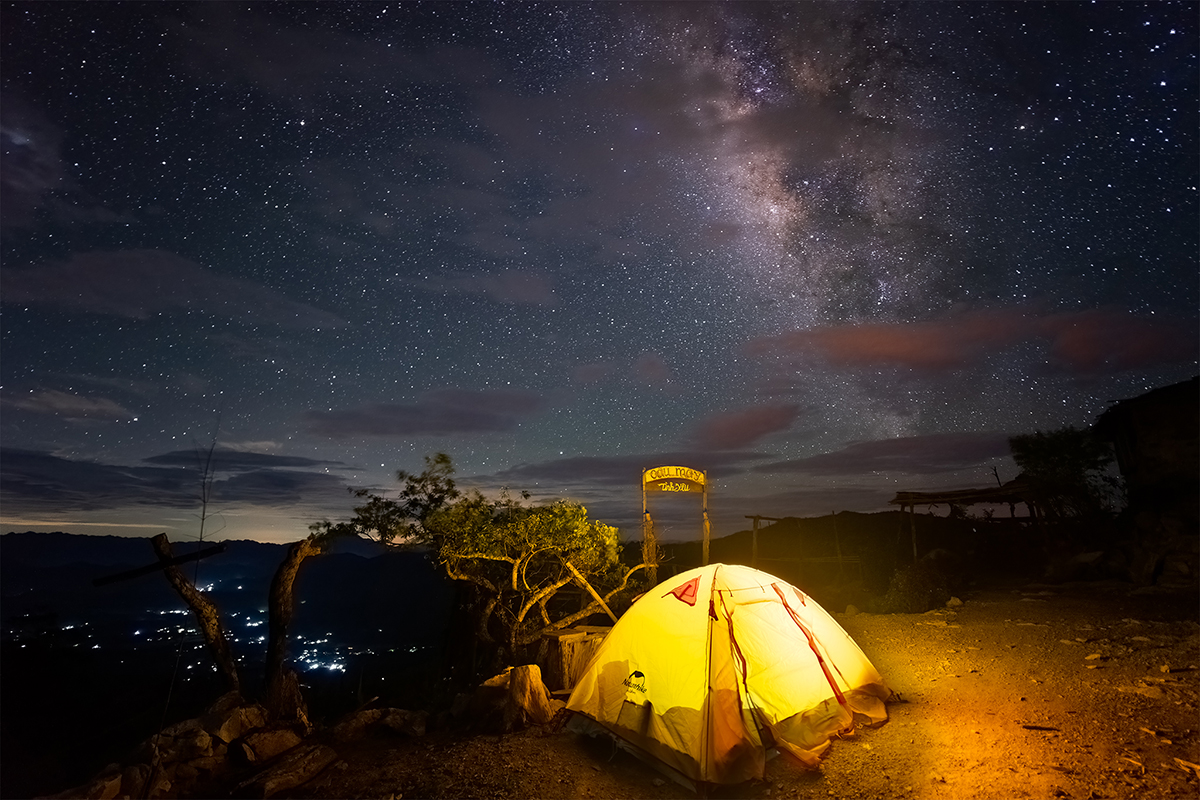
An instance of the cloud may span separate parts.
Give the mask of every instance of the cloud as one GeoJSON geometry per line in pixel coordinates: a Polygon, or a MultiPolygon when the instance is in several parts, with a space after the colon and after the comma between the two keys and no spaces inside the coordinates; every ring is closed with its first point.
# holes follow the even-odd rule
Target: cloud
{"type": "Polygon", "coordinates": [[[5,448],[0,455],[0,482],[7,511],[16,513],[31,509],[43,509],[59,511],[104,509],[132,505],[144,505],[185,508],[198,506],[198,485],[193,471],[155,467],[129,467],[63,458],[39,451],[5,448]]]}
{"type": "Polygon", "coordinates": [[[763,405],[715,414],[699,422],[691,438],[697,446],[719,450],[738,449],[752,446],[766,435],[788,429],[799,413],[799,407],[794,405],[763,405]]]}
{"type": "Polygon", "coordinates": [[[3,303],[39,305],[71,311],[104,314],[143,320],[155,314],[185,310],[251,322],[264,322],[295,329],[343,327],[346,321],[330,313],[291,300],[276,291],[247,280],[217,274],[185,258],[166,251],[142,250],[104,251],[76,254],[65,261],[5,270],[3,303]]]}
{"type": "MultiPolygon", "coordinates": [[[[344,462],[314,459],[294,456],[281,456],[230,448],[220,447],[212,451],[211,469],[217,472],[229,472],[258,471],[264,468],[281,469],[302,467],[345,466],[344,462]]],[[[143,462],[156,465],[199,469],[208,456],[207,450],[179,450],[143,459],[143,462]]]]}
{"type": "Polygon", "coordinates": [[[63,136],[61,131],[28,103],[20,93],[5,86],[5,101],[0,107],[0,226],[8,228],[32,224],[35,212],[47,202],[52,192],[66,187],[67,178],[61,154],[63,136]]]}
{"type": "Polygon", "coordinates": [[[672,373],[662,356],[653,352],[647,352],[638,357],[632,368],[632,374],[635,380],[646,385],[661,387],[668,385],[672,379],[672,373]]]}
{"type": "Polygon", "coordinates": [[[805,458],[756,465],[751,471],[759,473],[800,473],[816,475],[869,475],[878,473],[933,474],[966,469],[1009,456],[1008,435],[996,432],[950,433],[851,443],[841,450],[805,458]]]}
{"type": "MultiPolygon", "coordinates": [[[[199,507],[199,472],[194,453],[183,451],[145,459],[152,466],[128,466],[64,458],[41,451],[7,448],[0,452],[0,486],[7,514],[19,514],[43,511],[66,512],[149,506],[185,509],[199,507]]],[[[220,451],[221,459],[214,464],[217,472],[213,495],[216,504],[235,503],[268,506],[293,505],[304,502],[316,504],[323,499],[344,499],[345,483],[338,475],[281,468],[332,463],[302,458],[264,456],[252,460],[251,454],[220,451]]]]}
{"type": "Polygon", "coordinates": [[[505,432],[516,428],[522,419],[542,409],[544,402],[540,395],[522,390],[497,390],[475,391],[444,389],[424,394],[416,403],[404,405],[379,403],[338,411],[310,411],[303,415],[305,427],[312,433],[337,438],[364,436],[394,436],[403,437],[505,432]]]}
{"type": "Polygon", "coordinates": [[[1073,373],[1089,375],[1143,369],[1163,364],[1195,362],[1200,353],[1200,339],[1195,321],[1190,324],[1177,320],[1142,317],[1111,310],[1097,309],[1082,312],[1051,315],[1044,320],[1043,327],[1054,359],[1073,373]]]}
{"type": "Polygon", "coordinates": [[[42,414],[55,416],[72,421],[92,420],[107,421],[120,421],[133,419],[136,415],[113,400],[99,397],[85,397],[56,390],[44,390],[13,398],[7,397],[0,400],[0,404],[6,407],[42,414]]]}
{"type": "Polygon", "coordinates": [[[751,355],[760,356],[776,353],[788,356],[817,355],[835,366],[848,367],[891,365],[918,370],[941,371],[965,367],[985,352],[1014,344],[1025,334],[1024,317],[1007,312],[984,311],[965,314],[955,318],[930,322],[850,324],[820,327],[755,338],[748,344],[751,355]]]}
{"type": "Polygon", "coordinates": [[[218,503],[244,503],[254,505],[276,506],[282,504],[311,503],[319,499],[346,498],[346,482],[336,475],[306,471],[259,469],[240,472],[228,478],[214,481],[213,494],[218,503]]]}
{"type": "Polygon", "coordinates": [[[526,489],[535,484],[547,483],[557,486],[572,485],[639,486],[643,470],[653,467],[668,465],[681,465],[709,472],[710,478],[726,478],[745,472],[749,463],[766,458],[762,454],[750,452],[726,451],[717,452],[691,450],[604,457],[580,456],[518,465],[495,474],[493,478],[505,485],[526,489]]]}
{"type": "Polygon", "coordinates": [[[1025,307],[963,312],[941,320],[909,323],[873,323],[826,326],[755,338],[748,345],[748,353],[758,357],[778,355],[788,358],[817,357],[836,367],[890,366],[934,373],[968,368],[1024,342],[1045,345],[1049,359],[1063,370],[1080,376],[1147,368],[1165,364],[1195,361],[1199,352],[1195,325],[1176,320],[1142,317],[1109,308],[1038,315],[1025,307]]]}

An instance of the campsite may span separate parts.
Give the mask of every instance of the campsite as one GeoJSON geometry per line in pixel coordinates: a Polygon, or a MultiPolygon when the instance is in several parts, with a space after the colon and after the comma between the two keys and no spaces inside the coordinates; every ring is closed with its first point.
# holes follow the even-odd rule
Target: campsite
{"type": "MultiPolygon", "coordinates": [[[[973,798],[1091,799],[1192,798],[1200,791],[1200,629],[1197,586],[1143,585],[1108,579],[1051,583],[1000,581],[974,583],[942,606],[923,613],[869,613],[850,607],[829,614],[872,663],[895,696],[886,704],[887,722],[835,736],[818,764],[806,766],[790,755],[769,756],[761,778],[692,788],[615,745],[615,738],[575,732],[562,716],[500,728],[492,727],[470,704],[434,713],[365,707],[320,726],[301,742],[286,730],[267,728],[249,734],[215,732],[211,740],[187,721],[172,727],[176,741],[165,750],[161,797],[399,798],[577,798],[584,800],[635,798],[904,798],[954,800],[973,798]],[[200,781],[182,781],[189,765],[200,765],[200,781]],[[226,768],[207,773],[214,761],[224,761],[226,768]],[[261,775],[279,778],[272,788],[261,775]]],[[[107,770],[90,783],[55,796],[108,797],[131,776],[107,770]]]]}
{"type": "MultiPolygon", "coordinates": [[[[1200,634],[1196,589],[1137,588],[1126,582],[1100,581],[982,588],[965,592],[960,606],[918,614],[834,614],[903,700],[888,704],[889,722],[835,743],[817,771],[807,771],[785,756],[768,761],[765,779],[714,789],[709,796],[725,798],[1193,798],[1200,790],[1200,717],[1200,634]]],[[[538,726],[510,734],[461,736],[435,730],[420,739],[378,734],[336,747],[339,760],[312,782],[278,796],[300,798],[694,798],[695,794],[604,740],[538,726]]]]}

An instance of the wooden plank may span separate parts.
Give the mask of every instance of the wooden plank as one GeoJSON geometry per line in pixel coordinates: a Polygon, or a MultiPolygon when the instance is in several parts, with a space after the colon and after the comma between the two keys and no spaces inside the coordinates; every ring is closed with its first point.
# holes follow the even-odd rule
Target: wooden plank
{"type": "Polygon", "coordinates": [[[225,542],[216,546],[190,554],[175,557],[148,565],[112,575],[94,579],[92,584],[97,587],[138,577],[162,570],[168,567],[201,559],[224,552],[227,546],[225,542]]]}

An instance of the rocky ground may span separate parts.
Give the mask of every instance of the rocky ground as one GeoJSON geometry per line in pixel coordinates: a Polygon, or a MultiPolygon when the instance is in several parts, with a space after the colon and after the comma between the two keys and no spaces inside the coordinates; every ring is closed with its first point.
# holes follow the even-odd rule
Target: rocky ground
{"type": "MultiPolygon", "coordinates": [[[[837,614],[902,700],[889,706],[889,723],[836,743],[818,772],[806,772],[783,756],[769,763],[765,780],[712,791],[720,798],[1137,798],[1200,797],[1200,599],[1194,590],[1138,589],[1124,583],[1076,583],[967,593],[963,605],[919,615],[837,614]]],[[[279,796],[299,798],[685,798],[695,795],[606,741],[536,727],[518,734],[463,737],[432,733],[420,738],[377,736],[334,746],[339,758],[313,781],[279,796]]]]}
{"type": "MultiPolygon", "coordinates": [[[[769,762],[765,779],[711,790],[716,798],[902,798],[958,800],[968,798],[1200,798],[1200,594],[1196,589],[1135,588],[1129,583],[1093,582],[982,590],[966,593],[948,607],[923,614],[835,614],[901,698],[890,705],[888,723],[836,742],[818,771],[806,771],[782,755],[769,762]]],[[[302,742],[291,731],[263,727],[261,708],[225,697],[203,718],[183,721],[160,738],[166,771],[150,777],[146,764],[112,768],[88,785],[59,796],[143,796],[153,782],[152,796],[339,798],[687,798],[695,796],[603,738],[589,738],[548,725],[505,735],[463,735],[444,729],[425,732],[427,715],[397,710],[366,710],[302,742]]]]}

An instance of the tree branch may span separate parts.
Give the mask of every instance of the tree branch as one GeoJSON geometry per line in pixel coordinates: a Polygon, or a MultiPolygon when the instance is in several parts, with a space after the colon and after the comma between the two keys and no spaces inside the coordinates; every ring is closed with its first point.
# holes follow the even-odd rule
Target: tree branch
{"type": "MultiPolygon", "coordinates": [[[[228,643],[217,607],[197,589],[175,564],[164,564],[163,571],[169,582],[195,615],[203,636],[229,689],[240,692],[240,679],[228,643]]],[[[168,562],[174,558],[166,533],[151,538],[151,544],[160,562],[168,562]]]]}
{"type": "MultiPolygon", "coordinates": [[[[576,622],[598,612],[602,611],[600,604],[593,600],[589,605],[580,611],[558,620],[546,626],[533,634],[527,634],[519,638],[517,645],[528,645],[540,638],[546,631],[560,630],[570,626],[576,622]]],[[[650,564],[642,563],[630,569],[625,575],[619,585],[607,593],[602,597],[606,602],[625,588],[631,576],[639,570],[649,568],[650,564]]]]}

